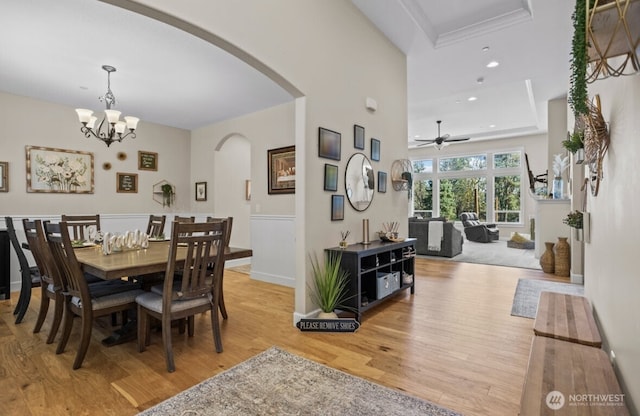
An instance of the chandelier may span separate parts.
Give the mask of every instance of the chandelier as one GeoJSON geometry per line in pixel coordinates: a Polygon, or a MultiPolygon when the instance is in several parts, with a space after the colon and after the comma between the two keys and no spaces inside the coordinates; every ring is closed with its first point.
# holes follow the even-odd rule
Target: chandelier
{"type": "Polygon", "coordinates": [[[116,71],[115,67],[108,65],[103,65],[101,68],[107,72],[107,92],[98,100],[106,102],[106,107],[105,114],[102,120],[96,128],[95,126],[97,119],[93,114],[93,111],[86,109],[76,109],[79,120],[82,124],[81,131],[88,139],[92,136],[104,142],[108,147],[115,141],[121,142],[125,138],[129,136],[136,138],[135,130],[139,121],[139,118],[128,116],[124,117],[124,121],[119,120],[121,112],[110,108],[116,103],[115,97],[110,88],[110,74],[116,71]]]}

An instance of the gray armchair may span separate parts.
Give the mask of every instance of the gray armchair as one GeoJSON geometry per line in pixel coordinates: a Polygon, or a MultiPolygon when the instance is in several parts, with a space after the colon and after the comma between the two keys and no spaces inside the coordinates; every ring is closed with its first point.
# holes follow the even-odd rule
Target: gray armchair
{"type": "Polygon", "coordinates": [[[464,227],[466,238],[471,241],[486,243],[499,239],[499,231],[495,224],[489,224],[480,222],[476,213],[472,212],[464,212],[460,214],[460,218],[464,227]]]}
{"type": "Polygon", "coordinates": [[[446,219],[442,218],[423,219],[422,218],[409,218],[408,228],[409,226],[409,237],[417,238],[416,245],[416,254],[446,257],[450,258],[462,253],[462,248],[463,240],[461,232],[455,228],[453,222],[446,222],[446,219]],[[428,241],[429,223],[434,221],[443,221],[443,238],[441,244],[441,250],[437,251],[429,250],[428,245],[428,241]]]}

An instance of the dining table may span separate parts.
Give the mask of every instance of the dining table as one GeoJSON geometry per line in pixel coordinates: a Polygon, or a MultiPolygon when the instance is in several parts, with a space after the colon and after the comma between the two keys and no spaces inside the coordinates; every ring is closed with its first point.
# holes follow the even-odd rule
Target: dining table
{"type": "MultiPolygon", "coordinates": [[[[165,272],[167,266],[170,246],[170,242],[165,240],[161,241],[150,240],[148,248],[130,249],[125,249],[108,254],[104,254],[100,245],[78,247],[73,251],[84,273],[89,273],[105,280],[113,280],[131,276],[142,276],[148,274],[165,272]]],[[[109,347],[136,339],[136,319],[134,318],[115,331],[109,336],[102,340],[102,344],[109,347]]],[[[224,261],[252,257],[252,249],[236,247],[225,247],[224,261]]],[[[180,261],[184,262],[186,255],[187,247],[178,246],[176,254],[176,264],[180,266],[180,261]]]]}
{"type": "MultiPolygon", "coordinates": [[[[105,280],[112,280],[130,276],[139,276],[148,274],[165,272],[167,265],[170,245],[169,241],[150,241],[148,248],[132,249],[126,249],[106,255],[99,245],[80,248],[73,251],[84,272],[89,273],[105,280]]],[[[252,257],[252,249],[226,246],[224,256],[225,261],[243,258],[252,257]]],[[[176,259],[178,264],[185,259],[187,247],[177,247],[176,259]]]]}

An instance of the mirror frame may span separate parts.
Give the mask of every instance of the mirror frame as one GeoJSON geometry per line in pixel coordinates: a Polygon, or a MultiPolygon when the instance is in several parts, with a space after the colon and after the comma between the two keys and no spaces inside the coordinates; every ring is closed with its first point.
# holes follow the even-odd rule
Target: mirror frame
{"type": "Polygon", "coordinates": [[[345,193],[350,204],[356,211],[362,212],[369,208],[373,200],[375,192],[375,174],[371,162],[365,154],[361,153],[355,153],[350,157],[345,170],[345,193]],[[358,194],[363,195],[367,198],[359,201],[356,199],[358,194]],[[358,172],[362,172],[361,176],[358,172]]]}

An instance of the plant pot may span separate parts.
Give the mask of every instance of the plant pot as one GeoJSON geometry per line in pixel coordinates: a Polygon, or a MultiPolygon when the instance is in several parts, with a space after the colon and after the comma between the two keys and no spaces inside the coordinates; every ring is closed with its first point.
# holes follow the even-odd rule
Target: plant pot
{"type": "Polygon", "coordinates": [[[546,248],[545,251],[540,258],[540,264],[542,269],[544,273],[553,274],[555,270],[555,255],[553,250],[554,244],[553,242],[544,242],[546,248]]]}
{"type": "Polygon", "coordinates": [[[320,319],[337,319],[338,317],[336,313],[334,312],[325,312],[321,311],[318,315],[317,318],[320,319]]]}
{"type": "Polygon", "coordinates": [[[558,237],[558,241],[555,247],[555,275],[562,277],[570,277],[570,269],[571,263],[570,254],[570,246],[567,241],[567,237],[558,237]]]}
{"type": "Polygon", "coordinates": [[[585,156],[585,152],[584,148],[579,148],[574,154],[574,162],[577,164],[581,164],[584,162],[585,156]]]}

